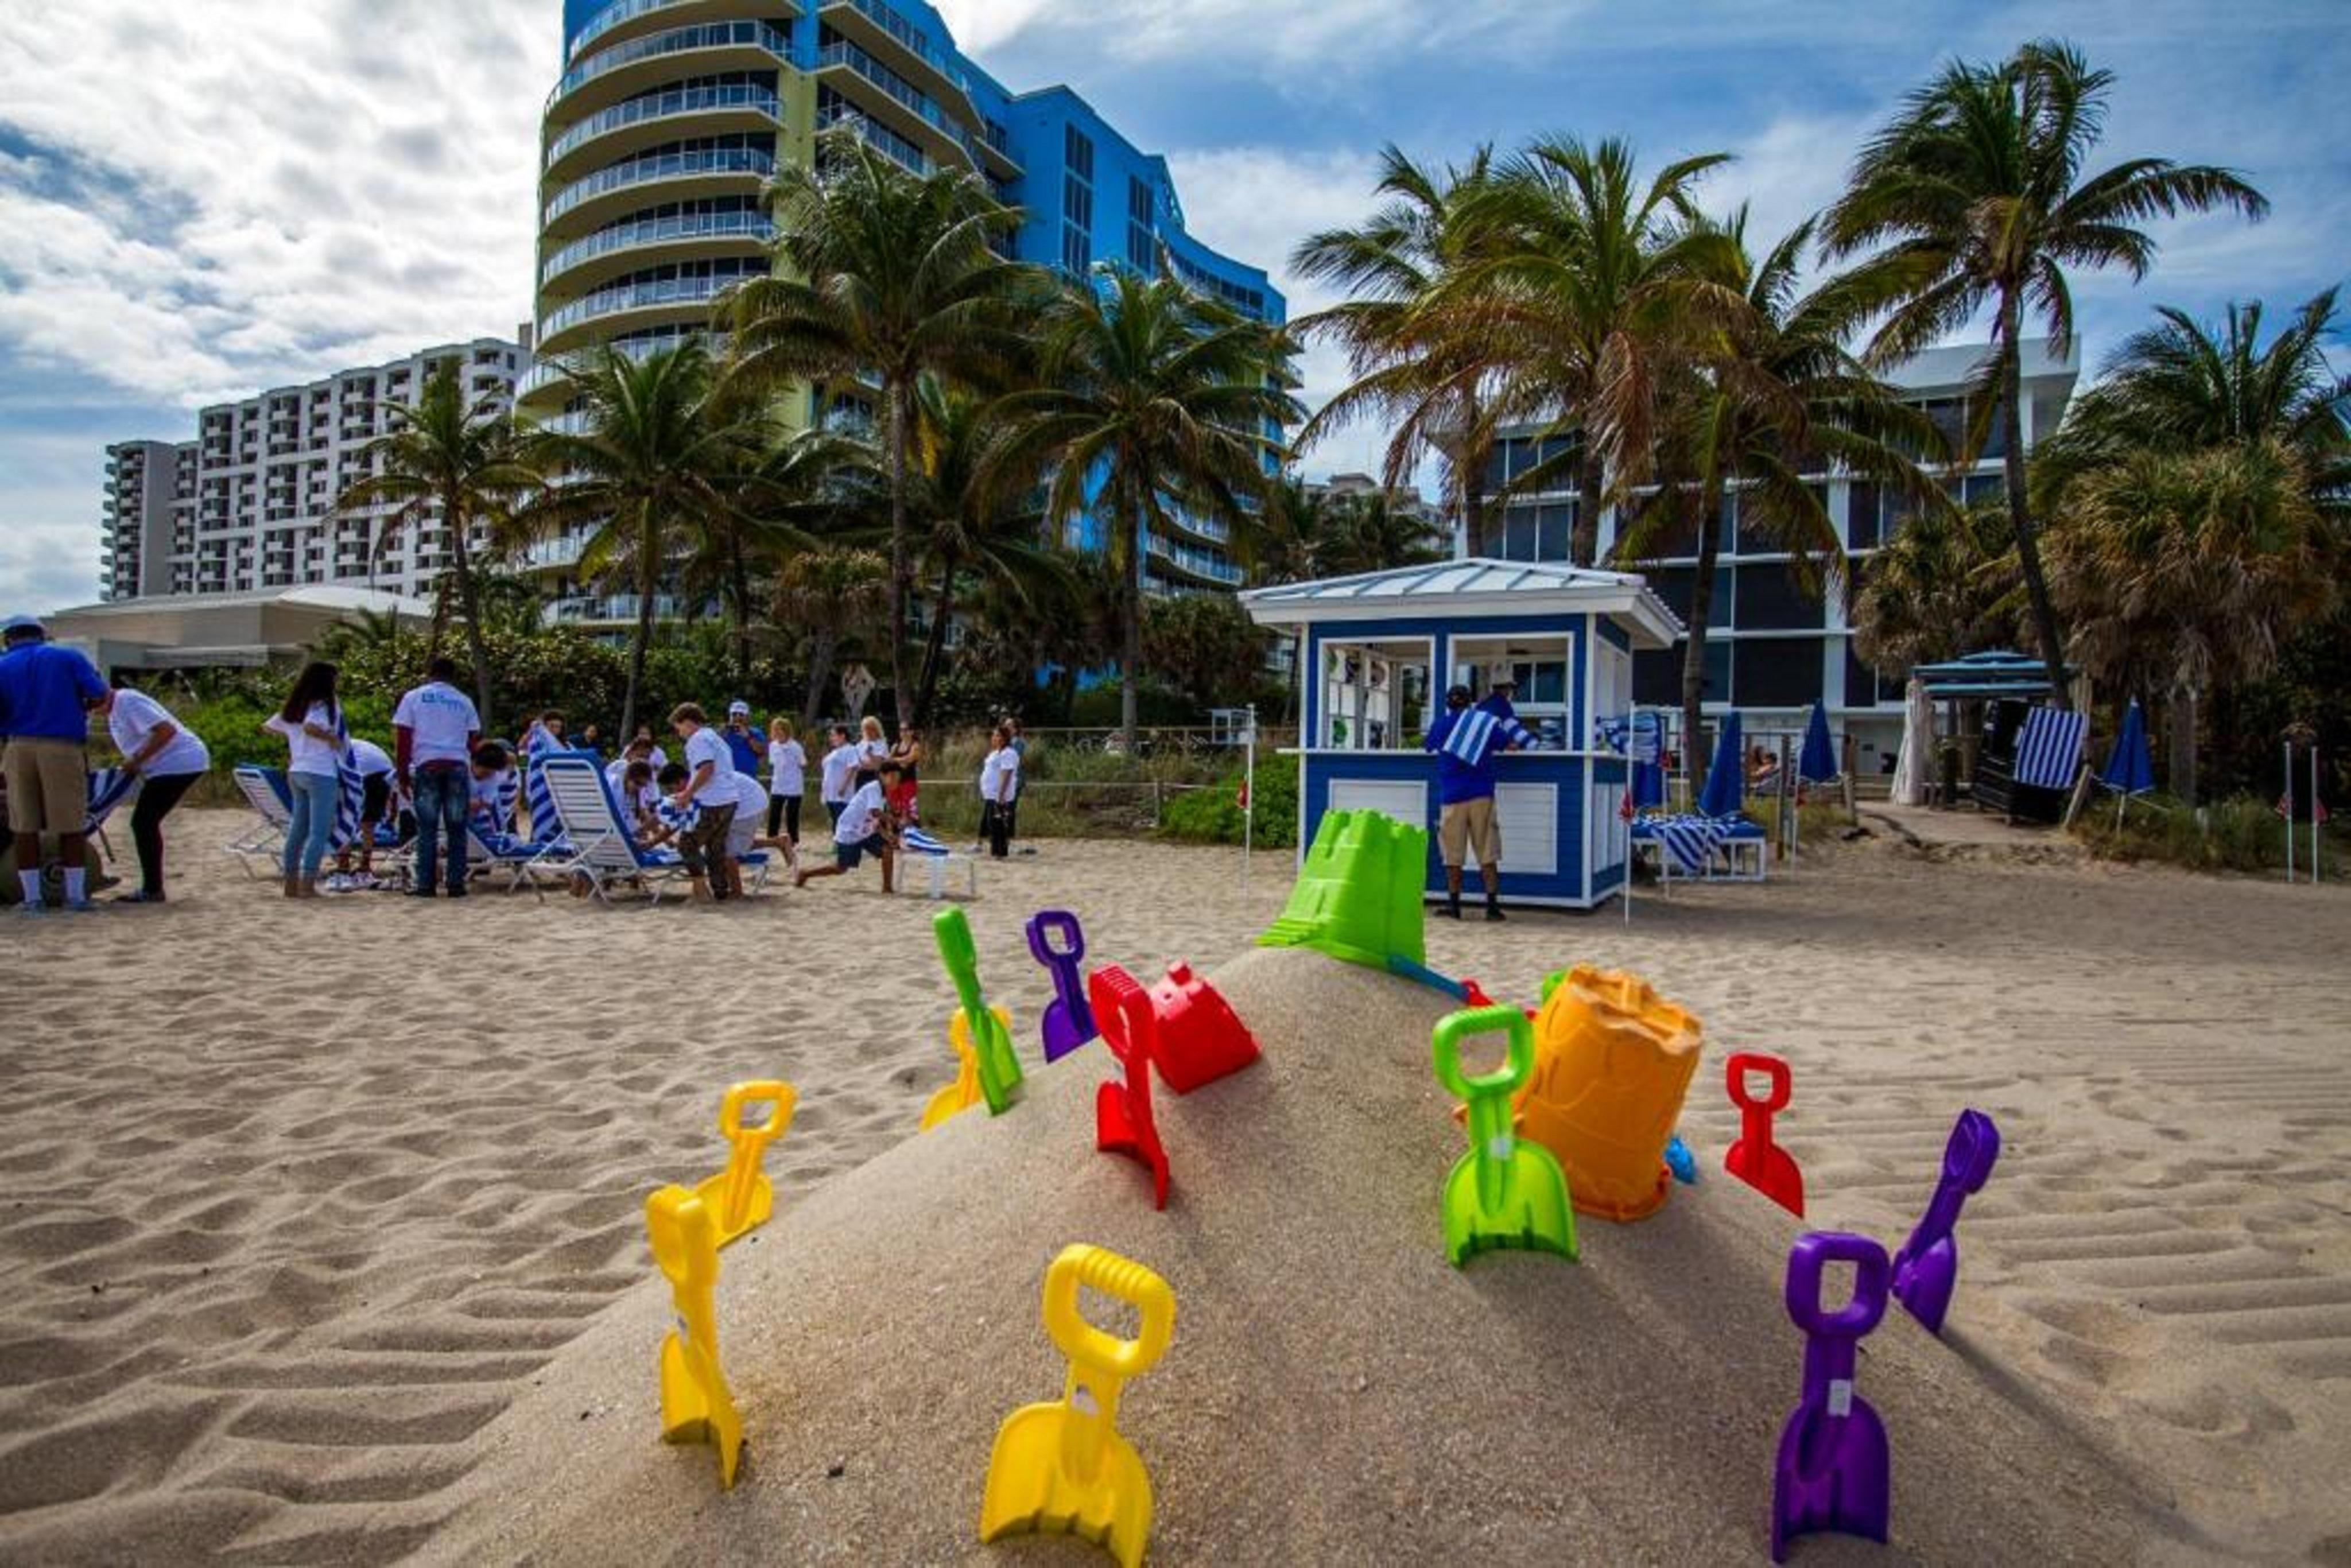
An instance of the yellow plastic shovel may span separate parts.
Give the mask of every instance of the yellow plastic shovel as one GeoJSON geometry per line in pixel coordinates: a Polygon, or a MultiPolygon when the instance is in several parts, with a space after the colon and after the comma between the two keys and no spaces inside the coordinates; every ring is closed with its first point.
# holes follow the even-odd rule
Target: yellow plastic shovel
{"type": "Polygon", "coordinates": [[[673,1291],[674,1323],[661,1347],[660,1377],[664,1441],[674,1444],[706,1442],[716,1448],[722,1489],[734,1485],[742,1439],[741,1423],[719,1365],[714,1296],[719,1269],[716,1223],[707,1205],[691,1190],[672,1184],[649,1196],[646,1210],[648,1234],[654,1258],[673,1291]]]}
{"type": "Polygon", "coordinates": [[[983,1542],[1020,1531],[1067,1532],[1102,1543],[1126,1568],[1137,1568],[1151,1531],[1151,1482],[1139,1455],[1115,1427],[1123,1385],[1157,1363],[1171,1339],[1176,1302],[1167,1282],[1144,1266],[1099,1247],[1076,1243],[1064,1249],[1049,1268],[1044,1282],[1042,1317],[1049,1334],[1069,1361],[1064,1393],[1061,1400],[1021,1407],[1007,1418],[998,1433],[987,1479],[980,1530],[983,1542]],[[1136,1307],[1141,1320],[1137,1338],[1123,1341],[1087,1322],[1079,1308],[1081,1286],[1136,1307]]]}
{"type": "MultiPolygon", "coordinates": [[[[934,1093],[927,1101],[918,1130],[925,1132],[984,1101],[977,1049],[973,1042],[966,1014],[959,1007],[950,1018],[950,1043],[959,1061],[956,1081],[934,1093]]],[[[1000,1006],[988,1009],[1001,1028],[1008,1032],[1011,1016],[1000,1006]]]]}
{"type": "Polygon", "coordinates": [[[695,1191],[716,1220],[717,1246],[723,1247],[767,1221],[773,1214],[773,1186],[761,1167],[765,1148],[786,1133],[797,1107],[797,1091],[787,1082],[779,1080],[743,1082],[731,1086],[723,1096],[718,1126],[731,1151],[726,1169],[696,1185],[695,1191]],[[742,1120],[746,1107],[761,1104],[772,1107],[763,1124],[746,1127],[742,1120]]]}

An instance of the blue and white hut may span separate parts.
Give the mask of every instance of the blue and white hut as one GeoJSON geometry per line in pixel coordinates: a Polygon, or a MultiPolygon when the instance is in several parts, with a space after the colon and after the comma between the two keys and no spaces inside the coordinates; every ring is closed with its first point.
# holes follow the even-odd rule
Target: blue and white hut
{"type": "Polygon", "coordinates": [[[1238,599],[1256,623],[1299,638],[1301,724],[1299,757],[1301,854],[1329,810],[1374,809],[1430,832],[1427,894],[1442,895],[1443,872],[1436,854],[1437,758],[1422,750],[1422,737],[1450,684],[1467,685],[1481,699],[1497,679],[1516,680],[1518,716],[1542,746],[1501,757],[1496,800],[1502,841],[1500,896],[1509,904],[1593,908],[1623,887],[1629,841],[1622,813],[1627,759],[1605,737],[1631,715],[1633,652],[1671,647],[1684,632],[1677,617],[1641,576],[1560,566],[1473,559],[1249,591],[1238,599]]]}

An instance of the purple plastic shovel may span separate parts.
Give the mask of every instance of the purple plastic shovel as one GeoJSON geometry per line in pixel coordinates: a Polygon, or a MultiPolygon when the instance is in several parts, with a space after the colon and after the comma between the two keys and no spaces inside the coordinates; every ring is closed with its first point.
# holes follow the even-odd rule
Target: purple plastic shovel
{"type": "Polygon", "coordinates": [[[1986,1113],[1969,1108],[1959,1115],[1946,1147],[1940,1177],[1921,1220],[1893,1259],[1892,1293],[1928,1331],[1939,1335],[1954,1289],[1959,1259],[1953,1232],[1966,1198],[1983,1187],[1997,1159],[2001,1143],[1996,1125],[1986,1113]]]}
{"type": "Polygon", "coordinates": [[[1886,1251],[1875,1239],[1850,1233],[1812,1232],[1798,1238],[1791,1253],[1784,1293],[1791,1320],[1807,1335],[1801,1400],[1783,1430],[1776,1461],[1771,1546],[1773,1562],[1783,1562],[1789,1542],[1804,1533],[1834,1532],[1886,1542],[1890,1511],[1890,1463],[1886,1433],[1876,1411],[1855,1390],[1857,1343],[1880,1322],[1887,1301],[1890,1269],[1886,1251]],[[1849,1262],[1855,1267],[1852,1299],[1834,1313],[1823,1312],[1820,1301],[1823,1272],[1832,1262],[1849,1262]]]}
{"type": "Polygon", "coordinates": [[[1044,1059],[1050,1063],[1094,1040],[1099,1032],[1079,971],[1086,948],[1078,916],[1065,910],[1045,910],[1032,916],[1026,925],[1027,940],[1032,955],[1051,974],[1057,995],[1041,1014],[1040,1028],[1044,1059]],[[1050,938],[1058,933],[1068,946],[1056,949],[1050,938]]]}

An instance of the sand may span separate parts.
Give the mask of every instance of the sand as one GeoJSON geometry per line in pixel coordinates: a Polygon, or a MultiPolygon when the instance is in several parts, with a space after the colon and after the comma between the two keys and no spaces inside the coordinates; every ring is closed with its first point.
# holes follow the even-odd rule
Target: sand
{"type": "MultiPolygon", "coordinates": [[[[1585,1225],[1583,1266],[1510,1257],[1443,1268],[1429,1173],[1460,1146],[1425,1070],[1426,998],[1359,977],[1302,1009],[1257,996],[1295,956],[1252,956],[1229,980],[1268,1039],[1270,1061],[1188,1102],[1162,1097],[1178,1195],[1164,1218],[1137,1199],[1138,1170],[1083,1150],[1092,1053],[1043,1073],[1017,1117],[904,1144],[924,1095],[946,1079],[946,999],[917,901],[883,902],[859,878],[731,911],[594,911],[525,896],[428,908],[374,898],[291,907],[207,852],[235,819],[194,812],[174,821],[188,873],[174,907],[11,929],[20,1026],[0,1061],[0,1244],[16,1285],[0,1302],[0,1555],[24,1560],[552,1561],[956,1559],[968,1555],[987,1436],[1003,1412],[1059,1385],[1035,1312],[1040,1269],[1062,1239],[1121,1246],[1167,1272],[1181,1301],[1176,1349],[1130,1394],[1128,1424],[1160,1484],[1163,1561],[1446,1557],[1466,1544],[1624,1560],[1760,1556],[1772,1438],[1794,1392],[1798,1344],[1776,1301],[1790,1220],[1718,1174],[1733,1123],[1718,1074],[1729,1049],[1780,1051],[1798,1073],[1782,1138],[1804,1163],[1817,1223],[1901,1239],[1961,1104],[1998,1117],[2007,1153],[1961,1227],[1962,1281],[1943,1343],[1894,1319],[1873,1343],[1862,1383],[1895,1430],[1896,1546],[1917,1560],[2351,1558],[2340,1455],[2351,1447],[2351,1079],[2345,894],[2148,873],[1938,865],[1862,846],[1766,887],[1697,889],[1615,915],[1431,926],[1431,961],[1522,996],[1568,961],[1629,964],[1707,1019],[1709,1048],[1686,1125],[1709,1176],[1648,1226],[1585,1225]],[[783,1213],[728,1254],[721,1320],[752,1440],[742,1489],[719,1498],[706,1453],[656,1443],[652,1363],[667,1301],[643,1255],[644,1191],[716,1170],[715,1100],[729,1079],[772,1071],[801,1086],[799,1120],[772,1157],[783,1213]],[[1230,1250],[1268,1229],[1294,1169],[1332,1216],[1268,1258],[1230,1250]],[[1305,1343],[1303,1301],[1342,1331],[1305,1343]]],[[[1098,958],[1224,964],[1280,906],[1281,860],[1242,888],[1233,852],[1057,842],[987,877],[974,915],[988,981],[1029,1042],[1047,984],[1020,945],[1019,918],[1050,902],[1083,913],[1098,958]]]]}

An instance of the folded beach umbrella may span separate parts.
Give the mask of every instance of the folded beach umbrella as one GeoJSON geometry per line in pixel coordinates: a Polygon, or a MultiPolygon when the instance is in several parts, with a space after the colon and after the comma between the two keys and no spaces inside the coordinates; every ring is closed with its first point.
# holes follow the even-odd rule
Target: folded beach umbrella
{"type": "Polygon", "coordinates": [[[1816,702],[1813,706],[1799,759],[1797,773],[1800,780],[1813,784],[1827,783],[1841,774],[1832,740],[1823,704],[1816,702]]]}
{"type": "Polygon", "coordinates": [[[139,779],[121,768],[101,768],[89,773],[88,779],[87,831],[97,832],[109,817],[138,787],[139,779]]]}
{"type": "Polygon", "coordinates": [[[1744,767],[1742,725],[1739,712],[1732,710],[1725,714],[1704,790],[1697,805],[1697,815],[1721,819],[1740,814],[1744,796],[1744,767]]]}
{"type": "Polygon", "coordinates": [[[1629,773],[1633,806],[1636,810],[1664,807],[1667,800],[1667,781],[1661,756],[1662,721],[1656,713],[1635,713],[1633,720],[1629,773]]]}
{"type": "Polygon", "coordinates": [[[2103,785],[2126,796],[2147,792],[2153,789],[2155,783],[2148,738],[2140,705],[2135,698],[2128,707],[2100,779],[2103,785]]]}

